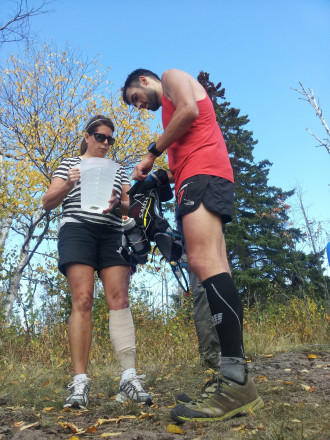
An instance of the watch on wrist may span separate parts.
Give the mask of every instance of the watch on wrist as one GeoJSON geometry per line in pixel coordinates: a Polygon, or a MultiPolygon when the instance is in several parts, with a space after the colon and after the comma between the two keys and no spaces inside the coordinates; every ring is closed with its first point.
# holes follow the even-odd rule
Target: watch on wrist
{"type": "Polygon", "coordinates": [[[161,156],[162,152],[158,151],[156,148],[156,144],[155,142],[151,142],[148,147],[148,152],[152,153],[153,155],[157,157],[161,156]]]}

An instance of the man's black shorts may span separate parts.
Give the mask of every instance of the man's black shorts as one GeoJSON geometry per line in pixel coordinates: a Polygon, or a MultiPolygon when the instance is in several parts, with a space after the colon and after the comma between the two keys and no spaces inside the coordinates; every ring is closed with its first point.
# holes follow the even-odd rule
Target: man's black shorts
{"type": "Polygon", "coordinates": [[[177,194],[177,218],[181,219],[184,215],[195,211],[202,202],[206,208],[220,216],[223,224],[230,222],[232,220],[234,204],[234,184],[226,179],[220,177],[208,175],[197,175],[183,181],[177,194]]]}
{"type": "Polygon", "coordinates": [[[58,247],[59,258],[58,267],[61,273],[65,275],[65,265],[69,263],[79,263],[86,264],[95,268],[98,273],[105,267],[115,266],[119,265],[124,266],[130,266],[117,251],[123,233],[112,230],[109,226],[90,223],[85,223],[67,222],[61,227],[59,232],[58,247]]]}

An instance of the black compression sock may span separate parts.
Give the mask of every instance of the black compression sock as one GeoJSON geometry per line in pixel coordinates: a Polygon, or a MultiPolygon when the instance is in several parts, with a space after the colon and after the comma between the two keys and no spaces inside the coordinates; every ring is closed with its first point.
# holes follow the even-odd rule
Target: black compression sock
{"type": "Polygon", "coordinates": [[[202,283],[206,290],[208,300],[214,324],[218,334],[221,348],[221,356],[230,357],[244,358],[244,354],[242,332],[242,324],[243,317],[241,301],[234,283],[231,277],[228,273],[221,273],[207,279],[202,283]]]}

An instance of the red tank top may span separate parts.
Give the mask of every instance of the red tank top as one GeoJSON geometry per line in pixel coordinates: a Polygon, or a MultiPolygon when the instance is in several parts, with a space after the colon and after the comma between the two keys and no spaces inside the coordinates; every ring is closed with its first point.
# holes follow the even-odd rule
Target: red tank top
{"type": "MultiPolygon", "coordinates": [[[[199,115],[187,132],[173,143],[167,150],[170,170],[175,179],[175,194],[179,190],[180,186],[184,180],[195,175],[201,174],[222,177],[232,182],[234,181],[233,172],[224,140],[216,119],[212,102],[208,95],[202,100],[197,102],[199,111],[199,115]]],[[[164,130],[172,118],[175,108],[171,101],[163,95],[162,100],[162,119],[164,130]]]]}

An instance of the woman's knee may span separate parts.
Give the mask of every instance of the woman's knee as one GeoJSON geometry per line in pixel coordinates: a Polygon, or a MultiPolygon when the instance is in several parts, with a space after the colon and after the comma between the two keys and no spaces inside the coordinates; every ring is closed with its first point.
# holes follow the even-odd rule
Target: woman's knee
{"type": "Polygon", "coordinates": [[[125,288],[124,290],[116,287],[116,289],[112,289],[111,292],[107,292],[106,295],[107,304],[109,309],[112,310],[120,310],[129,307],[129,304],[128,293],[125,288]]]}
{"type": "Polygon", "coordinates": [[[89,312],[92,310],[93,302],[93,294],[87,293],[83,293],[76,295],[76,294],[72,296],[72,308],[74,311],[83,312],[89,312]]]}

